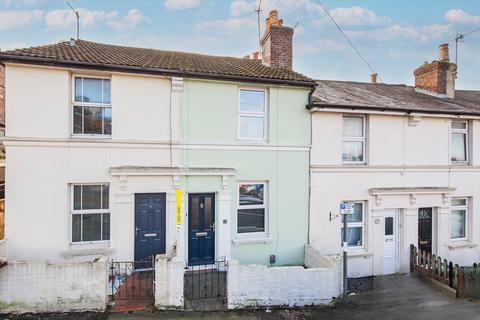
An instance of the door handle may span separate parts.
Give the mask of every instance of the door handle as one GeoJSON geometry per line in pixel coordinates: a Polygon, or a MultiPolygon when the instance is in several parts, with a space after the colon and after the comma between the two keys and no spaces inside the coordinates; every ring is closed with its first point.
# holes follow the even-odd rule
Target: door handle
{"type": "Polygon", "coordinates": [[[135,227],[135,235],[137,235],[138,231],[142,229],[139,229],[141,228],[135,227]]]}
{"type": "Polygon", "coordinates": [[[215,232],[215,223],[210,226],[213,232],[215,232]]]}

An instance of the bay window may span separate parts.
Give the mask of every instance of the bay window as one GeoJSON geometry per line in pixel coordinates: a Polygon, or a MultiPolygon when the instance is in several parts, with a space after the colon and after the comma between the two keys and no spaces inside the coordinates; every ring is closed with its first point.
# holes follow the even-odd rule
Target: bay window
{"type": "Polygon", "coordinates": [[[112,121],[111,96],[110,79],[79,77],[75,76],[74,81],[73,121],[73,134],[78,135],[111,135],[112,121]]]}

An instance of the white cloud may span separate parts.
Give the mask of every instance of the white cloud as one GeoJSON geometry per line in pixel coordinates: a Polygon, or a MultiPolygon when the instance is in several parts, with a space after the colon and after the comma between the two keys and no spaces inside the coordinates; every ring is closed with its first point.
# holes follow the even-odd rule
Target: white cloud
{"type": "Polygon", "coordinates": [[[4,11],[0,11],[0,30],[6,30],[25,26],[30,24],[36,21],[41,19],[43,16],[43,11],[39,10],[6,10],[4,11]]]}
{"type": "Polygon", "coordinates": [[[387,42],[401,39],[418,40],[424,42],[431,40],[436,40],[444,38],[451,32],[451,25],[439,25],[437,24],[421,26],[403,26],[399,24],[395,24],[388,27],[367,31],[346,31],[346,34],[355,40],[372,40],[380,42],[387,42]]]}
{"type": "Polygon", "coordinates": [[[131,9],[126,15],[122,17],[118,17],[118,15],[113,19],[108,20],[107,23],[109,25],[117,31],[119,32],[124,31],[131,29],[144,22],[147,22],[148,20],[139,10],[135,9],[131,9]]]}
{"type": "Polygon", "coordinates": [[[480,24],[480,16],[475,16],[468,13],[460,9],[452,9],[445,13],[445,18],[448,22],[456,24],[465,24],[476,25],[480,24]]]}
{"type": "Polygon", "coordinates": [[[250,2],[245,0],[233,0],[230,5],[230,14],[233,16],[239,16],[248,13],[252,14],[257,7],[254,2],[250,2]]]}
{"type": "MultiPolygon", "coordinates": [[[[220,33],[230,34],[234,33],[245,32],[249,32],[257,26],[256,19],[252,18],[229,18],[231,19],[220,20],[204,21],[197,24],[195,26],[196,31],[202,32],[209,31],[207,32],[214,31],[220,33]]],[[[252,33],[252,37],[255,35],[252,33]]]]}
{"type": "MultiPolygon", "coordinates": [[[[131,9],[126,15],[122,16],[116,11],[94,11],[82,8],[79,8],[80,22],[81,26],[88,27],[95,25],[97,23],[105,23],[117,31],[125,31],[133,28],[139,24],[148,20],[138,9],[131,9]]],[[[68,9],[62,9],[58,10],[54,10],[47,13],[45,17],[47,27],[54,28],[63,28],[71,26],[76,23],[76,17],[73,11],[68,9]]]]}
{"type": "Polygon", "coordinates": [[[164,5],[167,10],[182,10],[191,9],[196,7],[200,5],[201,1],[202,0],[165,0],[164,5]]]}
{"type": "Polygon", "coordinates": [[[381,25],[389,22],[391,18],[387,17],[383,17],[379,16],[374,12],[368,9],[356,6],[348,8],[339,7],[329,11],[331,15],[339,25],[346,26],[372,25],[381,25]]]}

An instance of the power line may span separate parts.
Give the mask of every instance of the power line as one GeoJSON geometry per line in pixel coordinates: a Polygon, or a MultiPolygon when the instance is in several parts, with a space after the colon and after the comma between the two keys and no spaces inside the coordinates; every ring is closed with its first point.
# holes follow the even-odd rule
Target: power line
{"type": "MultiPolygon", "coordinates": [[[[342,29],[331,15],[327,8],[319,1],[321,0],[316,0],[318,4],[319,4],[326,14],[328,16],[338,29],[342,35],[359,56],[361,59],[374,74],[378,73],[374,70],[374,69],[351,40],[348,37],[342,29]]],[[[380,77],[378,77],[382,83],[384,83],[383,79],[380,77]]]]}

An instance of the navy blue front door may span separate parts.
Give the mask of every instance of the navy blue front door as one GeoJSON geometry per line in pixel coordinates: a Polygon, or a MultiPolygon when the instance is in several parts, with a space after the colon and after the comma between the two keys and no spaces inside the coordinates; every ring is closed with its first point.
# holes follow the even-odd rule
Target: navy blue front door
{"type": "Polygon", "coordinates": [[[189,236],[188,245],[189,265],[195,265],[213,263],[215,258],[215,194],[207,193],[209,194],[189,194],[189,236]]]}
{"type": "Polygon", "coordinates": [[[135,194],[135,261],[150,260],[155,254],[164,254],[165,250],[166,234],[165,235],[166,223],[166,194],[158,193],[153,194],[135,194]]]}

